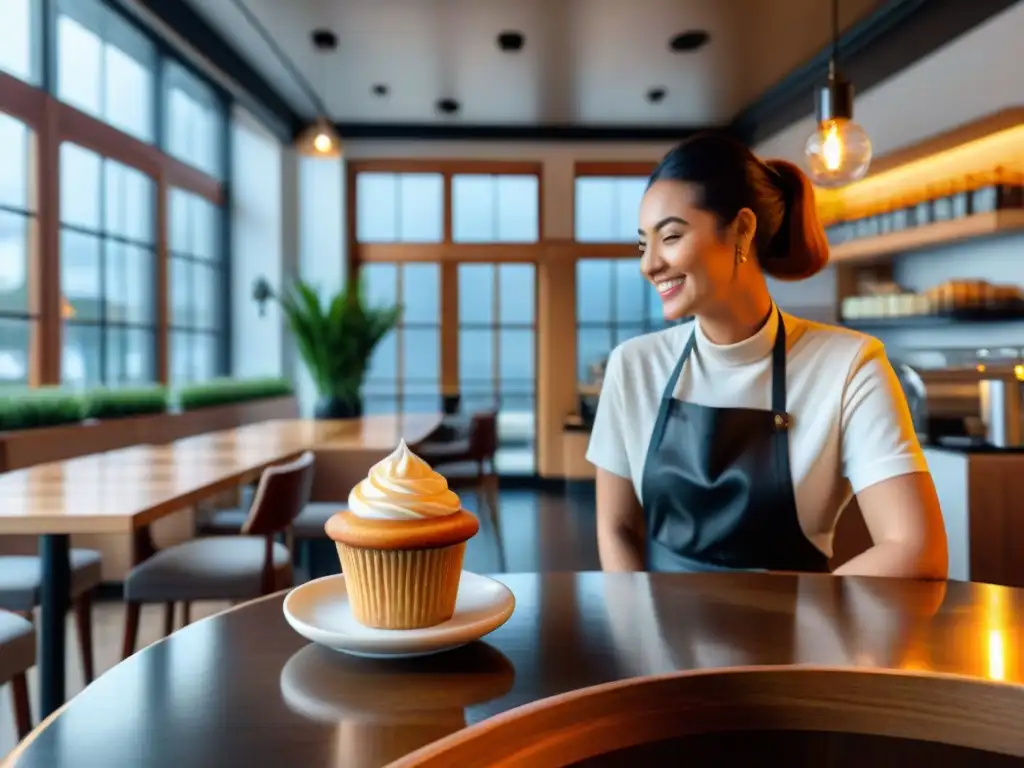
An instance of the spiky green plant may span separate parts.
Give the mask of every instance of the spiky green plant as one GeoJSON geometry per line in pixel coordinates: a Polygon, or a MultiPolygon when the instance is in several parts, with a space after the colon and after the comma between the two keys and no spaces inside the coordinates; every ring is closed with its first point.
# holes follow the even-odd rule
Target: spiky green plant
{"type": "Polygon", "coordinates": [[[326,301],[321,300],[320,290],[300,278],[277,298],[302,359],[314,382],[320,397],[339,400],[354,408],[361,404],[362,386],[372,353],[377,345],[399,322],[402,311],[401,306],[371,307],[366,304],[361,281],[353,280],[326,301]]]}

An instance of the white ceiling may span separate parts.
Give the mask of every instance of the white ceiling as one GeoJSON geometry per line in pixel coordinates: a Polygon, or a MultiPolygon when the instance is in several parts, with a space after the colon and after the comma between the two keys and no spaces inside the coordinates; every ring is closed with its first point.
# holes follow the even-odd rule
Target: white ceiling
{"type": "MultiPolygon", "coordinates": [[[[324,99],[331,118],[344,123],[447,123],[525,125],[702,125],[724,123],[794,68],[810,59],[829,42],[831,1],[823,0],[243,0],[324,99]],[[704,48],[692,53],[672,53],[667,44],[674,34],[693,29],[707,30],[712,38],[704,48]],[[311,30],[324,27],[338,34],[339,48],[332,54],[316,54],[310,41],[311,30]],[[499,51],[495,37],[503,30],[521,31],[526,37],[525,49],[513,55],[499,51]],[[462,103],[458,116],[438,114],[434,103],[447,97],[462,103]],[[668,94],[660,104],[648,104],[644,95],[651,87],[664,87],[668,94]],[[381,99],[370,92],[375,83],[387,84],[391,93],[381,99]]],[[[314,117],[315,108],[231,0],[186,0],[224,35],[281,93],[301,116],[314,117]]],[[[885,0],[842,0],[841,27],[846,28],[885,0]]]]}

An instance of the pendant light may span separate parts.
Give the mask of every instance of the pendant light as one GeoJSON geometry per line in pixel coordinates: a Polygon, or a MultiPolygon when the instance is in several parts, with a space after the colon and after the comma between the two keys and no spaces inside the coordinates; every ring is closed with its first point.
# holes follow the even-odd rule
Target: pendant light
{"type": "MultiPolygon", "coordinates": [[[[295,146],[298,153],[307,156],[325,158],[336,158],[342,155],[342,146],[340,138],[327,114],[326,105],[317,92],[288,56],[263,24],[243,0],[230,1],[262,39],[279,62],[309,99],[317,114],[316,120],[299,132],[295,139],[295,146]]],[[[332,31],[325,29],[316,29],[311,34],[313,46],[322,56],[321,62],[326,69],[327,54],[337,50],[338,38],[332,31]]],[[[325,71],[321,70],[321,77],[326,82],[325,71]]]]}
{"type": "Polygon", "coordinates": [[[341,157],[342,151],[341,140],[332,124],[321,116],[312,124],[299,133],[296,139],[295,145],[299,154],[312,157],[333,158],[341,157]]]}
{"type": "Polygon", "coordinates": [[[828,83],[818,91],[816,102],[816,129],[806,142],[805,149],[809,174],[814,184],[820,187],[831,188],[841,187],[865,177],[872,158],[871,142],[865,130],[853,120],[854,87],[838,70],[837,63],[840,36],[839,29],[839,0],[832,0],[832,50],[828,66],[828,83]]]}
{"type": "MultiPolygon", "coordinates": [[[[322,100],[316,97],[313,101],[318,113],[317,119],[299,134],[296,140],[296,149],[301,155],[326,158],[336,158],[341,156],[342,152],[341,140],[331,122],[326,116],[326,109],[322,100]]],[[[314,48],[321,56],[321,63],[325,64],[329,54],[335,51],[338,43],[336,35],[329,30],[319,29],[312,32],[311,37],[314,48]]],[[[321,72],[321,80],[326,82],[324,67],[321,72]]]]}

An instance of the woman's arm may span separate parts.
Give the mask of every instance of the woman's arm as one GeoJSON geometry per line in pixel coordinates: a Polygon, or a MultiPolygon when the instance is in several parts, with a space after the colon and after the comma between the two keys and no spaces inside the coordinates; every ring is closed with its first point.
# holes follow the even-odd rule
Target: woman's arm
{"type": "Polygon", "coordinates": [[[931,476],[926,472],[914,472],[885,480],[864,489],[855,496],[873,542],[872,547],[835,570],[835,575],[860,575],[902,577],[943,580],[948,576],[948,557],[946,533],[939,503],[931,476]]]}
{"type": "Polygon", "coordinates": [[[632,388],[622,360],[622,347],[617,347],[609,356],[591,434],[586,458],[596,467],[597,513],[598,545],[602,569],[606,571],[640,571],[644,569],[644,541],[643,514],[631,478],[632,470],[626,438],[637,426],[627,411],[625,392],[632,388]]]}
{"type": "Polygon", "coordinates": [[[843,474],[850,482],[873,542],[872,547],[836,570],[837,575],[858,575],[945,579],[948,572],[947,540],[939,500],[914,428],[903,391],[880,342],[871,338],[865,342],[846,380],[843,398],[841,426],[843,474]]]}
{"type": "Polygon", "coordinates": [[[596,477],[597,503],[597,526],[598,544],[601,566],[604,571],[644,571],[644,522],[642,509],[638,501],[631,480],[597,467],[596,477]]]}

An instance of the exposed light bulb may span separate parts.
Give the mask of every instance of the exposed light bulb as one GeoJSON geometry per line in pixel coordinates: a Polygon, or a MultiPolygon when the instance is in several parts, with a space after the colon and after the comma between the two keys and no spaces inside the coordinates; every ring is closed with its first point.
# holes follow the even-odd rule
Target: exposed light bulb
{"type": "Polygon", "coordinates": [[[805,147],[809,173],[814,184],[828,188],[840,187],[863,178],[867,173],[872,157],[872,149],[869,137],[860,125],[847,118],[832,118],[820,122],[816,131],[808,138],[805,147]]]}
{"type": "Polygon", "coordinates": [[[331,137],[324,132],[320,132],[315,137],[313,143],[314,147],[318,152],[327,153],[331,151],[333,144],[331,137]]]}

